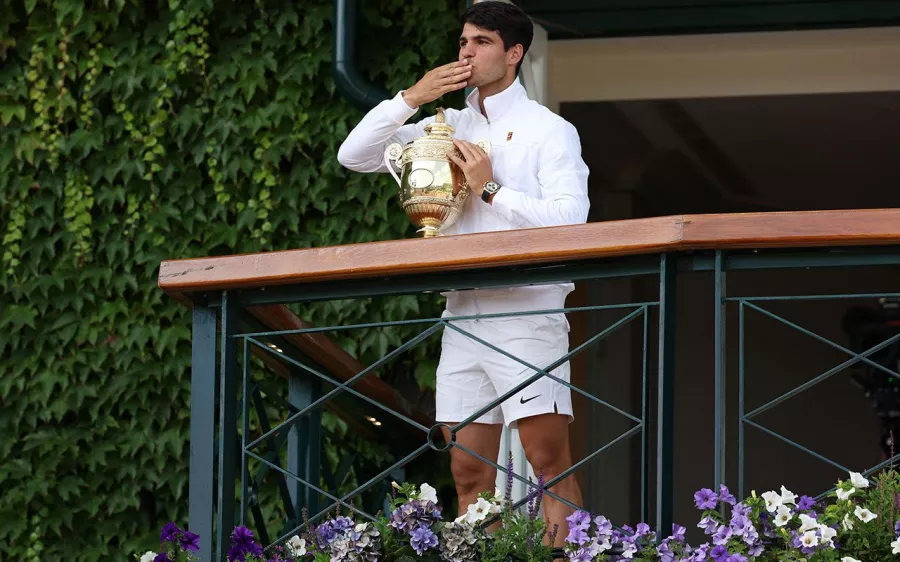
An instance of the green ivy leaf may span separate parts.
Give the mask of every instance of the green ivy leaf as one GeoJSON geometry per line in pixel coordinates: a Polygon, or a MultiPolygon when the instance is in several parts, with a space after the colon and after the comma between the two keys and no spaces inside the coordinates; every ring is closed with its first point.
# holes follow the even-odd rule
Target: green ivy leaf
{"type": "Polygon", "coordinates": [[[35,320],[37,316],[36,310],[29,306],[23,305],[9,305],[6,309],[0,322],[0,327],[5,327],[17,329],[27,326],[35,329],[35,320]]]}
{"type": "Polygon", "coordinates": [[[26,118],[26,107],[23,105],[12,105],[4,104],[0,106],[0,122],[4,126],[8,126],[16,116],[20,121],[24,123],[26,118]]]}

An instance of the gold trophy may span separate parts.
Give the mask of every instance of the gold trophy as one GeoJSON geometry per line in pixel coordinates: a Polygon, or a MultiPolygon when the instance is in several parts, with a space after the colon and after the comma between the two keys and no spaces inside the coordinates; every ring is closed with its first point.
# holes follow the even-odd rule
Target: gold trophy
{"type": "MultiPolygon", "coordinates": [[[[438,107],[435,121],[425,126],[426,136],[415,139],[404,146],[394,142],[385,149],[384,163],[399,186],[399,198],[403,208],[413,224],[419,227],[418,233],[425,237],[441,236],[441,228],[454,224],[459,217],[470,192],[463,173],[448,157],[449,152],[461,158],[461,154],[452,141],[453,127],[445,122],[444,109],[438,107]],[[401,171],[399,177],[394,168],[393,161],[401,171]]],[[[486,140],[480,140],[476,144],[489,154],[491,144],[486,140]]]]}

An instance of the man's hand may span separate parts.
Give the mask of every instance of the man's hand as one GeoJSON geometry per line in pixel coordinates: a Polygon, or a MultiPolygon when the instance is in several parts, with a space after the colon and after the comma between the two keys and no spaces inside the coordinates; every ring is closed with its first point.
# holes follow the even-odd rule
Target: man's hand
{"type": "Polygon", "coordinates": [[[452,153],[448,154],[449,159],[457,165],[462,171],[473,194],[480,197],[485,183],[493,180],[492,165],[489,157],[482,148],[472,143],[463,140],[453,139],[454,144],[459,150],[463,157],[462,159],[456,156],[452,153]]]}
{"type": "Polygon", "coordinates": [[[451,63],[434,69],[425,74],[416,84],[403,92],[402,97],[410,107],[417,107],[432,102],[447,93],[461,89],[466,86],[466,81],[471,75],[471,66],[465,60],[451,63]]]}

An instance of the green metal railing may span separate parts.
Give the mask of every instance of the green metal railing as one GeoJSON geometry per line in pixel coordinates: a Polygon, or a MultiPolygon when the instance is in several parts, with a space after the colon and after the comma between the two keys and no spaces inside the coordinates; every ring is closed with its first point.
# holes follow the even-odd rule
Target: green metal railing
{"type": "MultiPolygon", "coordinates": [[[[738,446],[741,462],[739,466],[738,489],[742,495],[744,490],[744,427],[749,426],[765,433],[838,469],[844,474],[848,473],[851,469],[766,427],[753,419],[777,405],[819,384],[859,362],[864,363],[900,381],[900,373],[883,365],[870,360],[868,356],[900,342],[900,333],[860,353],[856,353],[839,344],[766,309],[758,303],[763,302],[784,301],[900,298],[900,293],[859,293],[856,294],[752,297],[730,297],[727,301],[739,303],[740,331],[739,374],[740,394],[739,417],[740,421],[738,446]],[[745,364],[744,360],[746,355],[744,327],[746,310],[753,310],[846,354],[852,357],[831,368],[799,386],[746,413],[744,397],[745,393],[745,364]]],[[[896,456],[863,471],[866,476],[896,461],[896,456]]],[[[827,490],[819,496],[823,496],[833,490],[827,490]]]]}
{"type": "MultiPolygon", "coordinates": [[[[900,250],[871,248],[839,251],[802,251],[673,253],[617,259],[587,260],[532,267],[503,267],[447,273],[406,275],[393,278],[338,281],[206,293],[194,309],[190,498],[190,529],[216,541],[201,542],[201,560],[224,560],[231,529],[252,519],[261,526],[260,487],[267,475],[276,475],[277,497],[281,499],[284,523],[274,540],[263,534],[264,542],[280,543],[304,526],[299,510],[306,509],[313,523],[339,507],[371,519],[390,480],[402,477],[404,467],[423,454],[455,447],[504,472],[506,468],[453,440],[439,445],[440,428],[448,428],[452,435],[535,380],[546,376],[635,424],[544,485],[549,488],[616,445],[640,435],[641,519],[653,519],[658,530],[670,530],[673,518],[674,400],[676,289],[679,276],[705,271],[714,274],[715,332],[715,406],[714,463],[710,475],[716,485],[726,482],[726,321],[729,309],[737,305],[739,317],[739,383],[738,490],[743,493],[744,427],[752,426],[843,470],[843,466],[755,422],[755,417],[855,363],[873,364],[868,355],[900,340],[899,335],[863,353],[854,352],[764,309],[763,301],[868,298],[885,295],[866,294],[777,296],[732,296],[725,289],[729,273],[749,270],[877,266],[894,267],[900,263],[900,250]],[[659,282],[655,298],[638,302],[601,304],[545,311],[445,318],[425,318],[390,322],[271,331],[244,324],[242,309],[257,305],[578,281],[624,277],[654,278],[659,282]],[[468,418],[455,425],[425,423],[381,403],[354,388],[354,384],[444,329],[451,329],[519,363],[535,373],[468,418]],[[765,314],[850,355],[847,361],[751,412],[745,412],[744,317],[747,310],[765,314]],[[337,485],[352,463],[333,468],[321,456],[321,408],[345,394],[419,435],[422,441],[388,466],[372,466],[354,489],[339,494],[337,485]],[[549,365],[531,365],[455,325],[467,319],[554,313],[588,313],[617,310],[622,316],[549,365]],[[630,412],[555,376],[552,370],[624,327],[639,325],[642,331],[640,412],[630,412]],[[340,381],[298,350],[279,343],[288,335],[342,332],[395,326],[419,326],[420,332],[348,380],[340,381]],[[254,377],[253,350],[289,366],[288,397],[280,399],[266,376],[254,377]],[[269,423],[264,402],[271,399],[288,412],[281,422],[269,423]],[[252,413],[256,413],[258,437],[250,438],[252,413]],[[650,404],[651,389],[655,389],[656,403],[650,404]],[[280,452],[288,444],[286,463],[280,452]]],[[[516,473],[513,478],[533,488],[537,485],[516,473]]],[[[573,507],[579,507],[547,490],[545,494],[573,507]]],[[[897,372],[880,366],[881,370],[899,378],[897,372]]]]}

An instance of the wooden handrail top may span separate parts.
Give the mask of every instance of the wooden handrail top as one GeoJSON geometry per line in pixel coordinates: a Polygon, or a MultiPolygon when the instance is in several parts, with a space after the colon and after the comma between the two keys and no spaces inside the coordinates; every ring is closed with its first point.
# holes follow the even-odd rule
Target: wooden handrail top
{"type": "Polygon", "coordinates": [[[631,255],[706,249],[801,248],[900,244],[900,209],[852,210],[699,215],[683,215],[605,222],[537,229],[525,229],[423,239],[411,239],[241,255],[163,261],[160,267],[158,286],[172,294],[338,280],[359,279],[504,266],[518,266],[631,255]]]}

